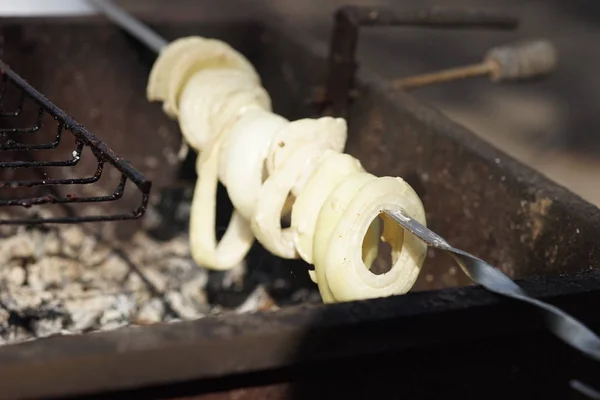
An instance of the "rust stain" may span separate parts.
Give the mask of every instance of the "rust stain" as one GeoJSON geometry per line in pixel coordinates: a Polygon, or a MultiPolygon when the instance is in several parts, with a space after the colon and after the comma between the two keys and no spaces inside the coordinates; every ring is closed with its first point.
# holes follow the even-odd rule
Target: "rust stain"
{"type": "Polygon", "coordinates": [[[545,228],[546,216],[553,202],[550,198],[539,198],[534,202],[528,204],[528,212],[530,216],[531,226],[531,238],[534,243],[537,239],[543,232],[545,228]]]}
{"type": "Polygon", "coordinates": [[[361,159],[366,170],[371,171],[377,171],[384,162],[384,158],[386,154],[385,144],[383,143],[384,121],[383,116],[380,110],[375,108],[370,111],[368,120],[369,122],[366,127],[369,133],[361,133],[361,140],[363,147],[366,151],[361,150],[361,154],[370,154],[366,159],[361,159]]]}

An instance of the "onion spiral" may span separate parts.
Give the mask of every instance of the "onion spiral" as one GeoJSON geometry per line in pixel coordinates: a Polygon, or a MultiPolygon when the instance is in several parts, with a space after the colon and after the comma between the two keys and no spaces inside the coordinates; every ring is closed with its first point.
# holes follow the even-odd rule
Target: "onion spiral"
{"type": "Polygon", "coordinates": [[[377,177],[366,172],[358,160],[343,152],[348,137],[345,119],[328,117],[290,121],[272,112],[270,99],[251,63],[227,44],[214,39],[189,37],[175,40],[161,52],[150,74],[146,95],[150,101],[162,101],[165,113],[178,120],[185,142],[200,153],[196,165],[198,177],[192,202],[190,222],[190,243],[192,256],[199,265],[218,270],[229,269],[243,260],[255,240],[274,255],[288,259],[301,258],[316,268],[309,275],[317,285],[324,302],[349,301],[406,293],[414,285],[426,254],[426,245],[381,213],[385,210],[400,207],[422,224],[426,223],[422,202],[412,188],[399,177],[377,177]],[[226,233],[218,244],[215,235],[216,193],[218,180],[226,187],[234,208],[226,233]],[[379,238],[391,245],[393,266],[389,272],[377,276],[369,271],[378,254],[379,238]],[[281,217],[291,213],[290,228],[281,228],[281,217]]]}

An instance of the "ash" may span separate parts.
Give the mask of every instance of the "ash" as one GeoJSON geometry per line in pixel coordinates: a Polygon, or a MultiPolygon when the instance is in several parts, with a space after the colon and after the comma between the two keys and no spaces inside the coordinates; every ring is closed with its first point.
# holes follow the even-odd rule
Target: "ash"
{"type": "MultiPolygon", "coordinates": [[[[155,240],[144,231],[139,231],[125,247],[106,243],[77,225],[52,228],[0,226],[0,336],[0,346],[60,334],[70,334],[113,329],[128,325],[143,325],[180,320],[198,319],[211,314],[226,312],[247,312],[277,309],[280,305],[269,292],[265,279],[248,287],[248,269],[242,264],[224,273],[213,273],[196,265],[190,256],[187,234],[178,235],[166,241],[155,240]],[[237,293],[235,304],[219,301],[227,291],[237,293]]],[[[293,303],[318,300],[314,293],[304,288],[294,288],[286,296],[293,303]]],[[[275,286],[290,282],[272,278],[275,286]]]]}

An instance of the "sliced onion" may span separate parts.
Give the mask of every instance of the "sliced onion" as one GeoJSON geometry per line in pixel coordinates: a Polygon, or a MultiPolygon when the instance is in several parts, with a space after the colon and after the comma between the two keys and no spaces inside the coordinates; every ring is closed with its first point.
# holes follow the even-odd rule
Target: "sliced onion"
{"type": "MultiPolygon", "coordinates": [[[[380,237],[379,233],[381,224],[379,219],[375,219],[368,230],[363,243],[362,250],[363,258],[365,266],[369,269],[371,269],[373,263],[378,256],[379,248],[378,250],[380,237]]],[[[314,283],[318,283],[318,279],[317,275],[316,270],[308,270],[309,276],[314,283]]]]}
{"type": "Polygon", "coordinates": [[[192,46],[202,45],[207,39],[193,36],[177,39],[171,42],[165,47],[161,51],[153,65],[149,77],[146,90],[147,99],[150,101],[164,101],[167,96],[169,79],[174,65],[181,56],[192,46]]]}
{"type": "Polygon", "coordinates": [[[207,60],[207,68],[233,68],[245,70],[256,75],[254,67],[238,53],[227,44],[222,41],[220,46],[215,44],[218,40],[205,38],[197,36],[190,36],[177,39],[169,43],[169,45],[162,49],[150,73],[147,88],[147,98],[151,101],[157,100],[162,101],[166,100],[168,95],[173,70],[178,68],[178,64],[182,57],[191,52],[195,53],[204,49],[207,50],[200,58],[207,60]],[[223,49],[230,54],[226,57],[222,57],[223,49]]]}
{"type": "Polygon", "coordinates": [[[267,92],[261,87],[257,85],[251,88],[230,93],[221,97],[220,102],[215,102],[212,115],[211,121],[213,129],[218,135],[228,132],[231,128],[247,111],[256,109],[271,111],[271,101],[267,92]]]}
{"type": "Polygon", "coordinates": [[[197,151],[201,151],[224,127],[227,122],[236,117],[236,113],[248,106],[255,106],[260,108],[271,109],[270,99],[266,91],[253,81],[246,72],[232,69],[215,69],[197,72],[187,83],[181,95],[179,121],[180,129],[187,142],[197,151]],[[232,97],[236,101],[231,101],[232,97]]]}
{"type": "Polygon", "coordinates": [[[190,241],[192,256],[197,263],[211,269],[224,270],[240,264],[252,245],[255,236],[268,251],[282,258],[302,258],[316,267],[309,274],[317,284],[324,302],[347,301],[406,293],[413,286],[426,254],[426,246],[387,217],[378,217],[383,210],[400,207],[418,221],[425,225],[425,217],[421,201],[409,185],[399,178],[379,178],[365,172],[357,159],[343,153],[347,138],[347,128],[345,119],[327,117],[289,122],[271,112],[271,100],[253,66],[238,52],[224,42],[198,37],[176,39],[161,52],[151,72],[147,88],[148,100],[163,100],[163,109],[172,118],[177,117],[186,143],[201,153],[196,166],[198,177],[192,203],[190,226],[190,241]],[[223,239],[217,244],[215,232],[217,183],[219,178],[226,187],[235,208],[223,239]],[[383,224],[381,238],[391,245],[393,266],[386,274],[374,275],[369,270],[378,253],[380,229],[383,224]],[[291,228],[281,229],[281,217],[291,212],[291,228]]]}
{"type": "Polygon", "coordinates": [[[215,230],[216,214],[216,202],[218,157],[221,143],[216,140],[198,157],[196,167],[198,175],[192,202],[190,220],[190,240],[191,254],[196,263],[207,268],[217,270],[226,270],[238,265],[245,257],[252,245],[254,237],[248,221],[243,218],[240,213],[234,210],[226,232],[217,245],[215,230]]]}
{"type": "MultiPolygon", "coordinates": [[[[355,196],[363,185],[377,178],[373,175],[365,172],[358,172],[346,176],[340,184],[338,184],[328,197],[320,209],[315,227],[313,245],[313,263],[315,267],[316,281],[322,298],[325,303],[335,302],[336,299],[331,290],[327,281],[326,271],[325,267],[329,244],[332,234],[343,215],[348,202],[355,196]]],[[[358,244],[358,250],[362,249],[362,245],[358,244]]]]}
{"type": "Polygon", "coordinates": [[[300,257],[310,264],[313,264],[313,243],[315,227],[320,209],[327,198],[333,191],[348,175],[359,172],[365,172],[360,162],[352,156],[334,151],[328,150],[319,164],[314,171],[294,203],[292,210],[291,226],[293,233],[293,240],[300,257]]]}
{"type": "Polygon", "coordinates": [[[231,68],[243,70],[249,73],[258,84],[260,79],[251,63],[242,55],[227,44],[219,40],[196,37],[186,37],[174,41],[161,52],[152,69],[147,89],[147,95],[150,100],[164,100],[163,109],[166,114],[174,118],[178,116],[178,105],[179,95],[187,82],[197,71],[209,68],[231,68]]]}
{"type": "Polygon", "coordinates": [[[324,117],[317,119],[302,119],[294,121],[284,127],[277,132],[271,145],[270,153],[267,162],[267,169],[269,173],[272,173],[294,153],[297,148],[309,143],[314,144],[321,143],[324,148],[328,148],[339,152],[343,152],[347,138],[347,125],[344,119],[340,118],[324,117]]]}
{"type": "Polygon", "coordinates": [[[289,122],[286,119],[275,114],[262,110],[250,110],[239,119],[224,137],[220,159],[219,175],[223,184],[227,189],[231,201],[237,211],[249,221],[254,213],[256,203],[263,180],[264,165],[272,138],[277,130],[289,122]]]}
{"type": "MultiPolygon", "coordinates": [[[[325,276],[331,294],[338,301],[348,301],[389,296],[406,293],[414,285],[426,255],[427,247],[424,243],[384,214],[382,239],[392,247],[392,269],[381,275],[372,274],[365,266],[362,260],[361,243],[373,220],[385,210],[392,210],[401,208],[413,218],[425,226],[426,221],[422,202],[412,188],[400,178],[383,177],[368,180],[356,191],[353,187],[354,195],[349,196],[336,189],[330,198],[340,200],[335,206],[339,211],[332,211],[332,204],[329,199],[323,207],[319,217],[334,226],[328,238],[323,237],[327,242],[327,248],[316,258],[315,269],[325,276]]],[[[321,274],[317,283],[321,286],[321,274]]]]}
{"type": "Polygon", "coordinates": [[[321,144],[311,144],[300,148],[282,165],[269,176],[260,189],[253,217],[251,223],[252,230],[259,241],[265,248],[273,254],[283,258],[291,259],[299,257],[293,242],[293,233],[291,228],[281,229],[281,222],[282,209],[297,182],[304,174],[312,172],[326,151],[321,144]]]}

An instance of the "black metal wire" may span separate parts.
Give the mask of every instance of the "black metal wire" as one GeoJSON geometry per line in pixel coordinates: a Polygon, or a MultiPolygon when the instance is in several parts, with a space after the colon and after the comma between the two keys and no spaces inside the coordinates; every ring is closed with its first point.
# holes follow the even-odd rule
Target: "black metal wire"
{"type": "MultiPolygon", "coordinates": [[[[35,150],[44,150],[55,149],[60,145],[64,128],[63,124],[59,122],[57,128],[57,133],[55,138],[53,142],[44,144],[24,144],[16,142],[12,139],[8,139],[5,144],[0,144],[0,151],[12,151],[35,150]]],[[[40,128],[41,126],[41,120],[40,122],[40,128]]]]}
{"type": "MultiPolygon", "coordinates": [[[[72,153],[72,159],[61,161],[42,161],[22,160],[6,162],[0,162],[0,168],[28,168],[51,167],[66,167],[75,166],[79,163],[84,146],[83,141],[77,141],[76,147],[72,153]]],[[[30,151],[35,149],[25,144],[20,144],[23,146],[22,151],[30,151]]],[[[98,162],[102,161],[99,157],[98,162]]]]}
{"type": "Polygon", "coordinates": [[[52,204],[96,203],[114,202],[122,198],[126,189],[128,180],[132,182],[142,195],[139,206],[129,212],[121,213],[107,213],[103,215],[91,216],[41,217],[37,216],[9,219],[0,219],[0,225],[5,224],[13,225],[17,224],[72,223],[124,220],[140,218],[145,212],[149,198],[151,182],[125,160],[117,155],[106,145],[30,85],[0,59],[0,122],[8,120],[13,121],[23,114],[25,101],[30,101],[37,107],[35,124],[24,127],[0,127],[0,155],[10,152],[14,154],[26,154],[20,158],[9,161],[0,161],[0,171],[19,168],[37,168],[70,167],[77,166],[83,156],[83,148],[89,148],[97,163],[96,172],[90,176],[56,179],[8,180],[0,181],[0,191],[4,196],[0,201],[0,207],[18,206],[27,208],[52,204]],[[121,173],[121,178],[117,186],[111,194],[103,196],[78,196],[70,193],[62,197],[55,194],[34,197],[6,198],[5,193],[10,190],[18,188],[44,187],[93,184],[99,181],[108,165],[121,173]],[[16,141],[12,136],[19,134],[35,134],[42,128],[44,119],[48,114],[57,124],[56,134],[51,142],[30,144],[16,141]],[[74,139],[74,148],[71,153],[71,159],[55,160],[34,160],[28,152],[50,150],[56,149],[65,139],[65,132],[72,134],[74,139]],[[10,110],[5,110],[3,104],[7,97],[8,85],[19,90],[17,104],[10,110]]]}

